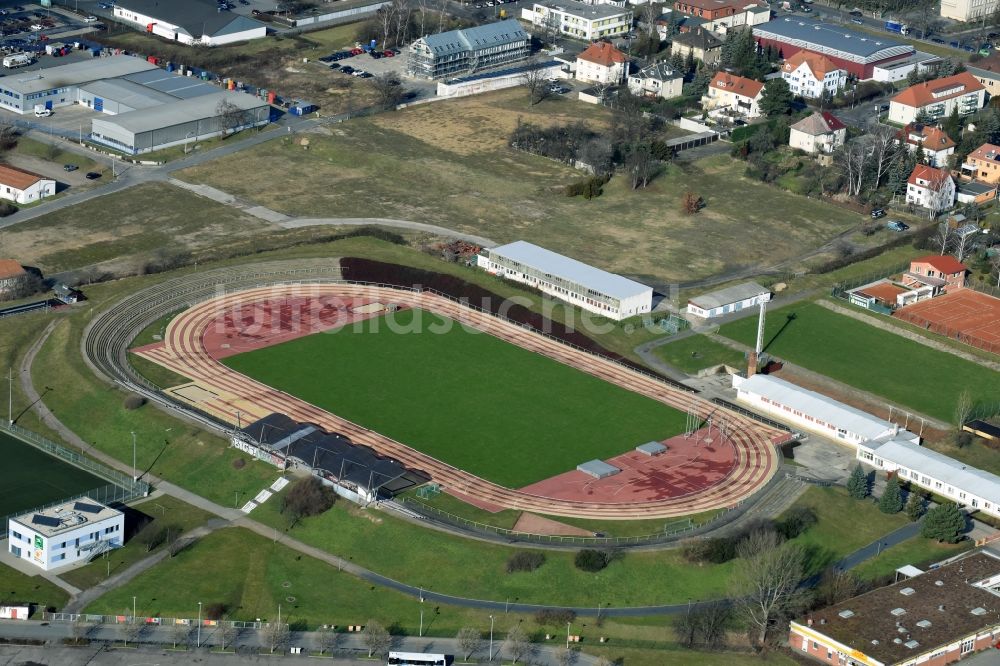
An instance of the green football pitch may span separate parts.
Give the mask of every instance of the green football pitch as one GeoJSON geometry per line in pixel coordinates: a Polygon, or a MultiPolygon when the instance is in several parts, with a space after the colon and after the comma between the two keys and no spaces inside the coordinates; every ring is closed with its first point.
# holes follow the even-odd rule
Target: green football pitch
{"type": "MultiPolygon", "coordinates": [[[[975,400],[985,402],[1000,400],[1000,374],[990,369],[834,312],[814,303],[788,306],[768,312],[764,338],[766,352],[859,389],[871,392],[947,422],[953,421],[956,402],[963,391],[967,389],[975,400]]],[[[754,345],[758,318],[748,317],[723,325],[720,334],[748,345],[754,345]]]]}
{"type": "Polygon", "coordinates": [[[25,511],[109,484],[106,480],[100,478],[45,453],[34,447],[0,432],[0,447],[3,451],[4,464],[0,470],[0,516],[25,511]]]}
{"type": "Polygon", "coordinates": [[[453,325],[446,333],[439,330],[446,321],[426,311],[404,310],[396,313],[332,332],[320,333],[224,359],[230,368],[403,443],[447,463],[507,487],[518,488],[575,468],[581,462],[618,455],[650,440],[663,440],[684,430],[686,415],[672,408],[486,334],[453,325]]]}

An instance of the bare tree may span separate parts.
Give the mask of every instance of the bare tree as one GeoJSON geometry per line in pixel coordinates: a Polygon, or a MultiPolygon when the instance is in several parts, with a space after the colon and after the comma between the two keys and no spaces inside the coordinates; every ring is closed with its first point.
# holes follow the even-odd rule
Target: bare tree
{"type": "Polygon", "coordinates": [[[429,0],[418,0],[419,26],[418,37],[422,37],[426,35],[425,30],[426,18],[429,8],[429,0]]]}
{"type": "Polygon", "coordinates": [[[224,620],[219,622],[219,631],[218,629],[221,645],[221,650],[225,651],[227,645],[232,645],[238,637],[238,629],[234,626],[233,622],[224,620]]]}
{"type": "Polygon", "coordinates": [[[216,108],[216,114],[219,119],[224,138],[236,132],[248,123],[248,119],[247,112],[237,106],[227,99],[221,99],[216,108]]]}
{"type": "Polygon", "coordinates": [[[991,268],[993,273],[996,273],[997,279],[997,287],[1000,288],[1000,250],[998,250],[989,259],[991,268]]]}
{"type": "Polygon", "coordinates": [[[977,236],[980,232],[978,226],[974,228],[970,227],[961,229],[955,229],[953,233],[954,238],[953,243],[956,258],[960,263],[964,259],[973,247],[977,239],[977,236]]]}
{"type": "Polygon", "coordinates": [[[528,92],[528,105],[529,107],[539,103],[551,95],[551,89],[548,81],[545,76],[545,70],[539,67],[540,61],[536,58],[532,58],[528,62],[523,75],[523,83],[528,92]]]}
{"type": "Polygon", "coordinates": [[[640,13],[644,24],[644,30],[649,37],[658,36],[655,22],[658,17],[662,7],[652,2],[648,2],[643,5],[640,13]]]}
{"type": "Polygon", "coordinates": [[[952,230],[948,222],[942,222],[937,228],[934,235],[932,236],[931,241],[934,245],[938,247],[942,256],[946,254],[951,244],[952,238],[952,230]]]}
{"type": "Polygon", "coordinates": [[[133,617],[126,610],[124,623],[119,624],[125,646],[127,646],[130,641],[134,643],[137,642],[144,628],[143,624],[139,622],[137,618],[133,617]]]}
{"type": "Polygon", "coordinates": [[[458,633],[456,638],[459,646],[467,660],[475,653],[482,649],[484,642],[480,630],[474,627],[463,627],[458,633]]]}
{"type": "Polygon", "coordinates": [[[376,102],[381,109],[388,110],[394,109],[405,98],[405,91],[401,81],[393,72],[385,72],[374,77],[371,81],[372,86],[376,94],[376,102]]]}
{"type": "Polygon", "coordinates": [[[369,620],[362,632],[362,642],[368,650],[368,657],[370,658],[376,653],[380,654],[386,651],[390,645],[391,639],[389,632],[380,624],[374,620],[369,620]]]}
{"type": "Polygon", "coordinates": [[[971,393],[967,390],[963,390],[958,397],[955,408],[954,415],[956,427],[960,432],[961,428],[970,418],[975,408],[975,402],[971,393]]]}
{"type": "Polygon", "coordinates": [[[393,28],[395,24],[395,20],[394,13],[395,3],[390,3],[379,8],[375,14],[381,34],[381,44],[388,45],[390,37],[393,33],[393,28]]]}
{"type": "Polygon", "coordinates": [[[649,182],[656,173],[658,166],[657,160],[653,157],[651,149],[647,142],[636,142],[627,144],[621,147],[624,154],[624,166],[630,177],[630,183],[633,190],[647,186],[649,182]]]}
{"type": "Polygon", "coordinates": [[[78,616],[71,624],[70,628],[72,640],[76,644],[80,644],[89,632],[89,625],[84,621],[82,616],[78,616]]]}
{"type": "Polygon", "coordinates": [[[896,142],[895,129],[880,125],[871,131],[867,142],[871,152],[871,159],[874,166],[874,188],[878,188],[887,174],[897,154],[901,148],[896,142]]]}
{"type": "Polygon", "coordinates": [[[16,145],[19,133],[14,125],[6,123],[0,123],[0,151],[8,150],[16,145]]]}
{"type": "Polygon", "coordinates": [[[865,169],[865,163],[868,156],[868,147],[862,136],[844,144],[835,155],[835,162],[847,180],[847,188],[849,196],[856,196],[860,193],[864,181],[865,169]]]}
{"type": "Polygon", "coordinates": [[[174,621],[176,622],[171,626],[170,633],[173,647],[176,648],[179,643],[187,644],[189,636],[191,632],[191,628],[190,624],[186,624],[174,621]]]}
{"type": "Polygon", "coordinates": [[[733,583],[737,609],[752,633],[752,640],[762,647],[767,637],[768,628],[796,606],[801,599],[798,586],[803,577],[803,555],[798,546],[783,542],[774,531],[759,529],[751,533],[739,544],[733,583]]]}
{"type": "Polygon", "coordinates": [[[528,654],[531,648],[531,644],[529,638],[523,629],[519,625],[515,625],[508,633],[506,639],[506,643],[508,647],[508,651],[512,659],[513,663],[516,663],[522,658],[528,654]]]}
{"type": "Polygon", "coordinates": [[[317,646],[321,654],[325,654],[334,650],[338,647],[341,639],[341,635],[331,628],[326,628],[318,632],[317,639],[317,646]]]}
{"type": "Polygon", "coordinates": [[[286,623],[270,622],[263,626],[260,631],[265,642],[269,647],[271,653],[273,654],[275,650],[283,645],[288,641],[290,633],[286,623]]]}
{"type": "Polygon", "coordinates": [[[559,666],[572,666],[578,662],[579,654],[576,650],[563,647],[556,651],[556,661],[559,666]]]}

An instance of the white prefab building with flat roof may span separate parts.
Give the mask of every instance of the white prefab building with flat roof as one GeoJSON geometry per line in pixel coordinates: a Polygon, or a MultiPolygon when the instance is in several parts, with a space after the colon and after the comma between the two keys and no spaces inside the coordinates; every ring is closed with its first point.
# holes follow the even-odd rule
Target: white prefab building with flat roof
{"type": "Polygon", "coordinates": [[[698,296],[689,300],[687,308],[688,313],[703,318],[711,318],[739,311],[745,308],[756,306],[771,299],[771,291],[754,282],[744,283],[698,296]]]}
{"type": "Polygon", "coordinates": [[[775,419],[856,447],[864,441],[894,439],[918,444],[920,439],[918,435],[903,429],[897,425],[823,395],[770,375],[757,374],[747,378],[733,375],[733,387],[737,389],[737,399],[757,411],[774,417],[775,419]]]}
{"type": "Polygon", "coordinates": [[[486,249],[478,256],[477,265],[491,273],[532,286],[547,294],[581,308],[615,320],[650,312],[652,308],[652,288],[624,277],[605,271],[524,241],[517,241],[492,249],[486,249]]]}
{"type": "Polygon", "coordinates": [[[893,439],[888,441],[864,442],[857,447],[857,458],[878,469],[896,473],[901,481],[906,481],[953,501],[972,510],[978,510],[995,517],[1000,517],[1000,476],[978,469],[912,442],[893,439]]]}
{"type": "Polygon", "coordinates": [[[122,546],[124,539],[124,513],[94,500],[85,498],[53,506],[38,512],[31,512],[8,519],[8,550],[13,556],[27,561],[45,570],[49,570],[91,558],[108,550],[122,546]]]}

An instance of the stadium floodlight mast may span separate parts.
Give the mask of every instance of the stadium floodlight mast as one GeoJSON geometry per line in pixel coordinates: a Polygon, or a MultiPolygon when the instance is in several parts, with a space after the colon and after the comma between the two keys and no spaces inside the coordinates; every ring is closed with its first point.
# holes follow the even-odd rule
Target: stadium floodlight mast
{"type": "Polygon", "coordinates": [[[199,609],[198,614],[197,637],[197,647],[200,648],[201,641],[202,611],[202,603],[200,600],[198,603],[199,609]]]}
{"type": "Polygon", "coordinates": [[[9,389],[8,410],[8,425],[13,427],[12,406],[12,396],[13,378],[12,369],[9,369],[8,376],[9,389]]]}
{"type": "Polygon", "coordinates": [[[136,434],[133,430],[131,433],[132,438],[133,450],[133,482],[137,481],[137,476],[136,453],[136,434]]]}

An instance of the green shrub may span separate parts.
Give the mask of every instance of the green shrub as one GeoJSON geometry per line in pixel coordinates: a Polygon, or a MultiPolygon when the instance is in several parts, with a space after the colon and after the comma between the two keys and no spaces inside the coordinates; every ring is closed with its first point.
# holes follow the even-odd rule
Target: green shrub
{"type": "Polygon", "coordinates": [[[610,562],[611,558],[609,552],[591,549],[584,549],[577,552],[574,561],[575,566],[582,571],[591,572],[597,572],[603,570],[610,562]]]}
{"type": "Polygon", "coordinates": [[[546,559],[544,553],[537,551],[519,551],[511,556],[508,560],[506,566],[507,573],[524,572],[530,572],[535,570],[542,566],[546,559]]]}

